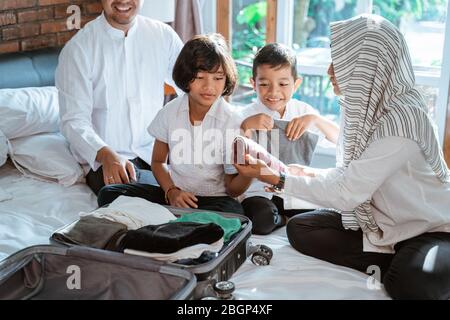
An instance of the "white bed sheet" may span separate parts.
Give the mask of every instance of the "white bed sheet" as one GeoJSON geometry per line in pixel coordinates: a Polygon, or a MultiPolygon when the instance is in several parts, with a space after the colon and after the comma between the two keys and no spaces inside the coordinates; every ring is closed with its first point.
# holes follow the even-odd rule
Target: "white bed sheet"
{"type": "MultiPolygon", "coordinates": [[[[258,244],[266,244],[274,250],[274,256],[269,267],[254,266],[248,259],[234,275],[231,280],[236,284],[236,290],[235,295],[237,299],[275,300],[280,299],[389,299],[383,289],[375,289],[367,283],[368,276],[364,274],[345,267],[341,267],[300,254],[291,247],[287,240],[284,227],[268,236],[252,236],[251,242],[258,244]]],[[[19,250],[32,245],[48,243],[49,236],[58,228],[71,222],[77,218],[80,211],[89,211],[96,208],[96,198],[86,185],[78,184],[67,188],[55,183],[48,183],[24,177],[8,162],[0,170],[0,186],[7,193],[12,195],[13,199],[0,202],[0,260],[19,250]]]]}

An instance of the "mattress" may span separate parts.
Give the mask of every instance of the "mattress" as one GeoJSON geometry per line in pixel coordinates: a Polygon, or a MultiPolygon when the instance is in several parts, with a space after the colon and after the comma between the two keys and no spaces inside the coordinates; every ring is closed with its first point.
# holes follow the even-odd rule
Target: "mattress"
{"type": "MultiPolygon", "coordinates": [[[[300,254],[291,247],[286,237],[285,229],[281,228],[268,236],[252,236],[251,241],[256,244],[265,244],[272,248],[274,253],[270,266],[257,266],[252,264],[249,259],[243,264],[230,280],[234,282],[236,287],[235,298],[240,299],[256,300],[301,299],[388,299],[383,287],[373,285],[367,275],[351,269],[334,265],[317,259],[300,254]]],[[[24,177],[8,162],[0,170],[0,187],[3,191],[4,199],[12,198],[0,202],[0,260],[17,251],[26,247],[38,244],[47,244],[50,235],[57,229],[77,219],[79,211],[89,211],[96,208],[96,198],[85,184],[79,184],[69,187],[64,187],[55,183],[49,183],[24,177]]]]}

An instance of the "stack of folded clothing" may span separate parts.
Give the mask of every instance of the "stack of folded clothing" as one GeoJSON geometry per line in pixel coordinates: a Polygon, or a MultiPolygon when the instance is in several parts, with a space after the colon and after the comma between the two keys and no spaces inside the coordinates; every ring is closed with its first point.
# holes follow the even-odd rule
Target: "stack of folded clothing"
{"type": "Polygon", "coordinates": [[[210,253],[216,253],[220,251],[225,243],[229,242],[233,236],[241,230],[241,221],[237,218],[226,218],[218,214],[211,212],[195,212],[193,213],[185,214],[181,217],[166,224],[155,226],[147,226],[135,231],[129,231],[123,239],[121,246],[126,254],[134,254],[149,257],[160,260],[172,262],[178,262],[189,259],[193,260],[188,264],[195,264],[195,259],[202,259],[202,261],[216,257],[210,253]]]}
{"type": "Polygon", "coordinates": [[[160,225],[153,225],[130,231],[126,235],[122,240],[120,246],[124,249],[124,253],[145,256],[160,260],[172,262],[183,259],[192,259],[199,258],[205,251],[214,252],[219,252],[223,246],[223,237],[224,233],[221,227],[213,223],[206,224],[190,222],[178,222],[174,223],[168,223],[160,225]]]}
{"type": "Polygon", "coordinates": [[[127,254],[139,255],[170,262],[198,259],[204,260],[213,258],[234,235],[240,231],[242,225],[239,218],[226,218],[213,212],[197,212],[185,214],[178,219],[166,208],[143,199],[121,196],[107,207],[98,209],[90,213],[80,213],[80,219],[75,223],[53,234],[52,238],[59,242],[88,246],[96,248],[123,252],[127,254]]]}
{"type": "Polygon", "coordinates": [[[245,164],[245,156],[249,155],[256,159],[259,159],[266,163],[270,168],[274,170],[283,172],[287,172],[287,168],[285,164],[270,153],[266,149],[256,142],[243,136],[237,136],[233,143],[233,159],[234,163],[239,164],[245,164]]]}
{"type": "Polygon", "coordinates": [[[70,225],[62,230],[56,232],[52,235],[52,239],[61,243],[85,246],[99,249],[103,249],[115,251],[118,249],[116,244],[123,235],[125,235],[128,230],[126,225],[105,219],[89,216],[85,216],[80,218],[77,222],[70,225]]]}
{"type": "Polygon", "coordinates": [[[224,235],[224,242],[227,243],[231,239],[233,235],[240,231],[241,227],[241,223],[240,219],[236,218],[227,218],[223,216],[213,212],[192,212],[194,213],[184,214],[179,218],[171,222],[174,223],[185,222],[208,223],[213,223],[219,226],[223,229],[224,235]]]}
{"type": "Polygon", "coordinates": [[[145,226],[166,223],[176,218],[168,209],[158,204],[152,203],[144,199],[132,197],[121,196],[105,208],[101,208],[89,213],[80,212],[80,218],[77,222],[53,234],[52,239],[62,243],[81,245],[101,249],[105,249],[115,251],[119,250],[119,244],[124,235],[130,230],[135,230],[145,226]]]}

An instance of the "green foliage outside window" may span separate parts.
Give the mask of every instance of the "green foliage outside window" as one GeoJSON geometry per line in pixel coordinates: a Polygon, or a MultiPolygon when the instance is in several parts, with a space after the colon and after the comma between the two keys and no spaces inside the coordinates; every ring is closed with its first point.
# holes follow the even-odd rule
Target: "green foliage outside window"
{"type": "MultiPolygon", "coordinates": [[[[239,81],[241,85],[247,85],[251,76],[251,67],[240,65],[239,60],[250,65],[257,50],[265,45],[265,34],[266,28],[265,24],[267,13],[267,1],[259,1],[248,5],[241,9],[236,18],[237,26],[233,31],[233,41],[232,50],[233,56],[238,63],[239,81]]],[[[357,0],[343,0],[341,7],[336,11],[336,0],[294,0],[297,8],[301,6],[306,10],[311,29],[295,27],[300,30],[294,30],[294,48],[315,47],[329,47],[329,22],[347,19],[356,14],[357,0]]],[[[404,18],[412,18],[418,21],[445,21],[447,0],[373,0],[374,13],[379,14],[398,26],[404,18]]],[[[340,112],[327,77],[306,76],[301,89],[296,93],[296,97],[310,103],[322,113],[336,115],[340,112]]],[[[294,21],[298,21],[301,17],[294,17],[294,21]]],[[[440,65],[440,61],[436,61],[436,65],[440,65]]]]}

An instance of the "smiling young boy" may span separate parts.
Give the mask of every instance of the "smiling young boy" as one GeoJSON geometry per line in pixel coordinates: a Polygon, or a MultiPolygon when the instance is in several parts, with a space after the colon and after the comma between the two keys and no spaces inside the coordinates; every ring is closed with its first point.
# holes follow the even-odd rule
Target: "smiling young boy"
{"type": "MultiPolygon", "coordinates": [[[[242,113],[244,120],[241,127],[247,134],[254,130],[272,130],[275,119],[285,120],[289,121],[285,134],[292,141],[298,140],[306,130],[317,132],[331,142],[336,144],[339,133],[339,128],[335,123],[323,117],[312,107],[304,102],[292,98],[302,81],[297,74],[297,62],[295,54],[292,50],[282,44],[272,43],[260,49],[256,55],[253,64],[253,76],[251,80],[253,87],[257,94],[257,102],[245,107],[242,113]]],[[[272,194],[264,191],[264,184],[255,180],[244,194],[242,205],[246,215],[253,221],[253,234],[268,234],[278,227],[284,225],[285,219],[280,215],[289,215],[298,213],[298,210],[291,210],[297,212],[287,212],[284,208],[283,199],[272,194]]]]}

